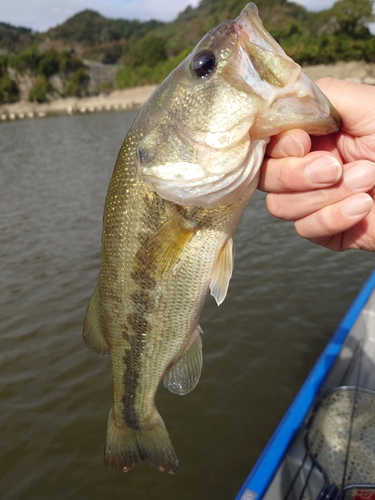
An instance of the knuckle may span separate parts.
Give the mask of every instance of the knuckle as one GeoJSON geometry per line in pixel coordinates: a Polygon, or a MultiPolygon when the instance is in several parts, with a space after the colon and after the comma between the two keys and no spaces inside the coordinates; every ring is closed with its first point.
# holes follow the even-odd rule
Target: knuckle
{"type": "Polygon", "coordinates": [[[268,210],[274,217],[285,220],[294,220],[290,216],[288,212],[288,206],[283,195],[278,193],[269,193],[266,198],[266,205],[268,210]]]}
{"type": "Polygon", "coordinates": [[[295,227],[298,234],[302,237],[309,239],[318,239],[320,243],[326,246],[332,236],[339,233],[340,229],[337,223],[337,219],[334,215],[330,207],[325,207],[305,217],[295,221],[295,227]]]}
{"type": "Polygon", "coordinates": [[[291,190],[290,179],[291,169],[288,161],[284,159],[279,161],[279,167],[276,173],[276,177],[279,188],[280,191],[284,191],[287,192],[291,190]]]}

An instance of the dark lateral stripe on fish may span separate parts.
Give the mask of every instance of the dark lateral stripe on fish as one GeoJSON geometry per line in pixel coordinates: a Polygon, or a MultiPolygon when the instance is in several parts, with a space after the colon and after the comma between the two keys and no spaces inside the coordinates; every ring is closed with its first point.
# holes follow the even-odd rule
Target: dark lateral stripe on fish
{"type": "Polygon", "coordinates": [[[145,272],[133,272],[129,275],[132,280],[137,282],[141,289],[146,290],[151,290],[155,289],[157,283],[155,279],[151,277],[149,273],[145,272]]]}
{"type": "MultiPolygon", "coordinates": [[[[131,297],[133,306],[133,312],[127,316],[127,324],[131,331],[125,330],[123,334],[130,344],[130,348],[125,351],[124,361],[126,368],[124,376],[124,393],[122,401],[123,405],[123,418],[126,426],[135,429],[140,429],[139,418],[136,411],[135,404],[137,397],[137,390],[139,378],[139,371],[141,368],[141,359],[147,338],[150,332],[150,327],[147,316],[154,307],[155,303],[145,289],[140,288],[137,292],[133,293],[131,297]]],[[[155,287],[155,283],[152,279],[148,281],[149,286],[153,281],[155,287]]],[[[140,283],[145,284],[142,278],[140,283]]],[[[145,278],[144,273],[141,277],[145,278]]]]}
{"type": "MultiPolygon", "coordinates": [[[[131,374],[125,373],[124,381],[124,385],[125,391],[122,402],[123,402],[123,416],[125,425],[133,429],[140,429],[139,420],[136,411],[134,403],[135,397],[135,389],[138,383],[139,375],[136,370],[131,370],[131,374]]],[[[131,349],[125,350],[125,355],[123,359],[128,371],[134,357],[131,349]]]]}
{"type": "Polygon", "coordinates": [[[135,313],[128,316],[128,324],[134,332],[129,336],[130,348],[125,350],[124,361],[126,368],[124,376],[124,393],[122,401],[123,403],[123,417],[126,426],[136,429],[140,429],[139,422],[139,418],[135,409],[136,394],[139,378],[140,360],[144,347],[144,343],[143,339],[146,338],[149,325],[146,319],[140,317],[135,313]]]}

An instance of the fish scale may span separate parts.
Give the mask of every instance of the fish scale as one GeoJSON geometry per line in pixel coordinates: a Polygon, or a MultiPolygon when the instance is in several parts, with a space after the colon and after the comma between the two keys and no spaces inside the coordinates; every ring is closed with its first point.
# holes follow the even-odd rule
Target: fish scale
{"type": "Polygon", "coordinates": [[[172,473],[178,469],[178,459],[164,423],[155,406],[155,394],[162,379],[171,392],[183,395],[194,389],[200,377],[202,366],[202,345],[199,318],[209,290],[219,305],[225,299],[233,268],[233,236],[243,213],[257,186],[264,152],[270,136],[295,127],[302,127],[309,133],[318,135],[337,131],[340,124],[338,113],[315,85],[301,72],[301,68],[288,57],[263,27],[254,4],[249,3],[235,21],[227,21],[206,35],[181,65],[162,83],[139,113],[120,150],[109,187],[105,205],[101,268],[97,285],[88,307],[84,327],[84,340],[95,352],[111,355],[114,399],[109,415],[104,459],[107,466],[126,471],[146,458],[160,470],[172,473]]]}

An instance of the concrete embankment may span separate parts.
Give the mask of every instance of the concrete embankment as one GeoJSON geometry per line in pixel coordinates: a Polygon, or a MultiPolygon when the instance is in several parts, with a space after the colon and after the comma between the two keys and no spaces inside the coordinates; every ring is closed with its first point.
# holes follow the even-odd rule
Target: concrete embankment
{"type": "Polygon", "coordinates": [[[328,76],[332,77],[370,85],[375,85],[375,63],[367,63],[363,61],[350,61],[348,62],[338,62],[334,64],[325,65],[307,66],[302,68],[305,74],[311,79],[315,81],[319,78],[328,76]]]}
{"type": "Polygon", "coordinates": [[[21,101],[11,104],[5,104],[0,106],[0,120],[4,121],[9,120],[48,116],[58,114],[68,114],[92,112],[112,110],[139,109],[146,101],[156,88],[156,85],[148,85],[129,89],[114,91],[107,95],[103,94],[82,98],[61,98],[48,103],[37,103],[25,101],[21,101]]]}

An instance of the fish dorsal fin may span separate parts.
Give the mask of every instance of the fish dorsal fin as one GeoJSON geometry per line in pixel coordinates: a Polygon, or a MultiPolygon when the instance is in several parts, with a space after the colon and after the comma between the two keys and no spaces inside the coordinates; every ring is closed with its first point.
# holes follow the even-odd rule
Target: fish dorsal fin
{"type": "Polygon", "coordinates": [[[232,275],[234,263],[234,253],[233,238],[229,238],[221,249],[213,271],[210,283],[210,288],[211,294],[215,299],[219,306],[224,300],[226,296],[230,280],[232,275]]]}
{"type": "Polygon", "coordinates": [[[135,255],[135,275],[144,272],[151,272],[154,277],[163,279],[168,276],[183,251],[195,233],[197,232],[198,228],[184,218],[179,212],[175,212],[167,221],[163,223],[157,231],[148,238],[135,255]]]}
{"type": "Polygon", "coordinates": [[[90,300],[86,314],[83,331],[83,337],[87,346],[99,354],[109,354],[109,349],[108,345],[105,340],[101,328],[99,318],[99,293],[97,286],[90,300]]]}
{"type": "Polygon", "coordinates": [[[180,395],[185,395],[194,389],[200,379],[203,361],[202,350],[202,343],[201,336],[202,330],[198,324],[196,337],[194,341],[184,354],[172,366],[164,376],[164,385],[173,393],[180,395]]]}

